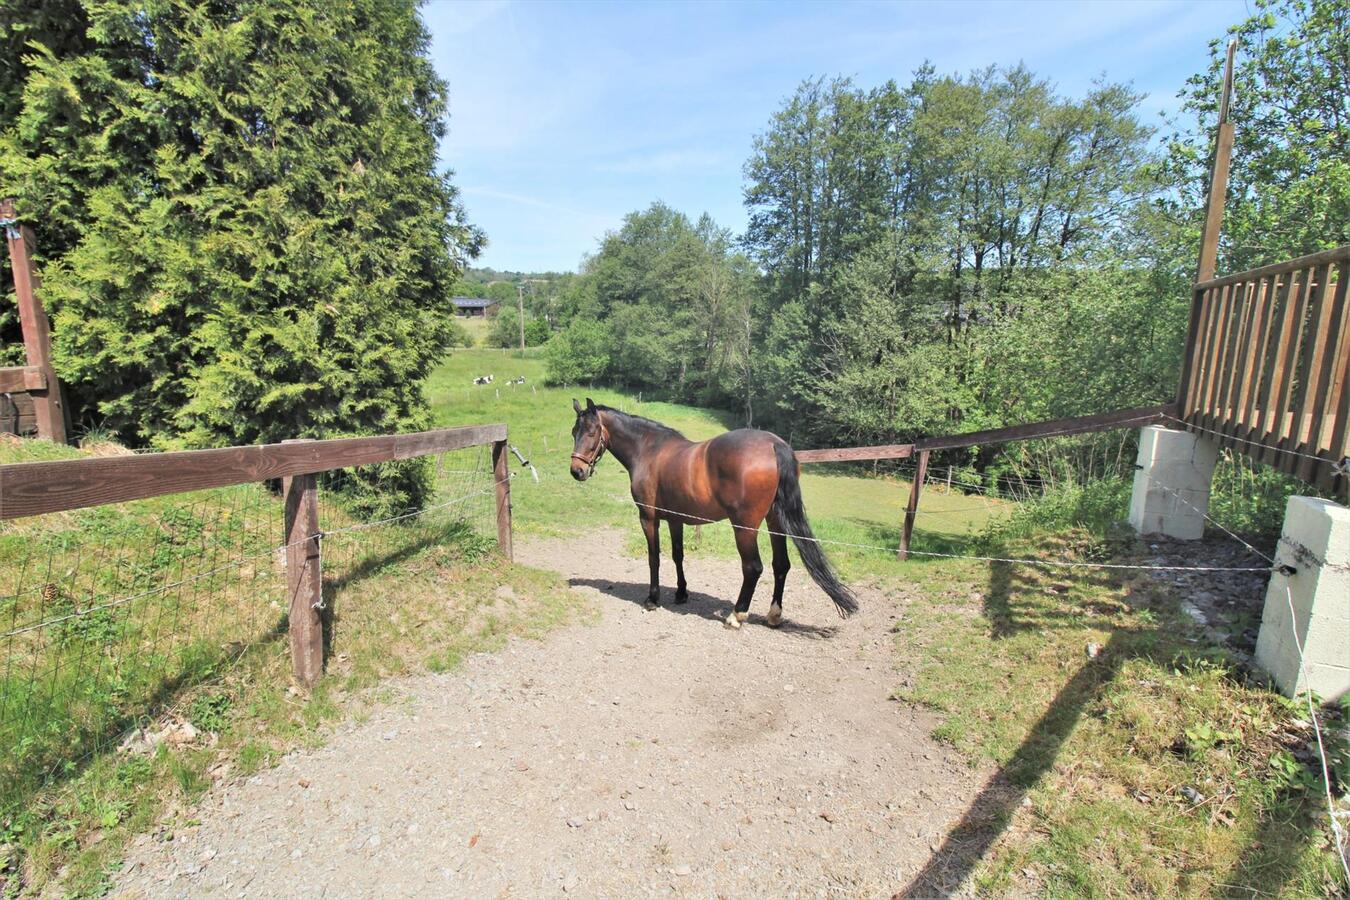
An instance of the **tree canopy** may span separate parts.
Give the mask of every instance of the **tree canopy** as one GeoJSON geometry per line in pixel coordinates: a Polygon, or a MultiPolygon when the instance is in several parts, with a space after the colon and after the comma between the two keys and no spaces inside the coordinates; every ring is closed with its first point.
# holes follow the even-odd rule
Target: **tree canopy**
{"type": "Polygon", "coordinates": [[[45,298],[54,321],[56,363],[74,394],[76,418],[111,429],[132,444],[196,446],[416,429],[430,421],[421,381],[451,340],[456,327],[444,301],[462,263],[477,252],[482,235],[468,223],[449,174],[437,171],[437,143],[446,130],[447,89],[427,58],[428,37],[412,0],[254,0],[225,4],[195,0],[21,5],[7,7],[5,33],[13,51],[0,93],[0,191],[18,196],[22,215],[40,226],[45,298]]]}

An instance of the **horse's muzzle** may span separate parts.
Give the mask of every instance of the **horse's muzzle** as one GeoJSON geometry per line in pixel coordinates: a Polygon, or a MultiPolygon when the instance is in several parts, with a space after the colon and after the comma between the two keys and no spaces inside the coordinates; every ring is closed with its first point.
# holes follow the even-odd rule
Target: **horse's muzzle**
{"type": "Polygon", "coordinates": [[[578,481],[582,482],[586,481],[590,474],[590,471],[588,467],[578,462],[574,462],[571,467],[571,476],[578,481]]]}

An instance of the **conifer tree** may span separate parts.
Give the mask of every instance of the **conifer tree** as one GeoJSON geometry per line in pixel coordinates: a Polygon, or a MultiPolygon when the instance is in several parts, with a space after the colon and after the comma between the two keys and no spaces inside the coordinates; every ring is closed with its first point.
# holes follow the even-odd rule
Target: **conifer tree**
{"type": "MultiPolygon", "coordinates": [[[[41,233],[45,297],[53,319],[57,365],[72,391],[77,419],[106,427],[136,446],[204,446],[419,429],[431,421],[421,381],[456,333],[446,299],[464,260],[476,253],[483,237],[468,223],[449,174],[436,170],[437,143],[446,128],[447,89],[427,57],[429,39],[412,0],[140,0],[74,4],[63,18],[21,1],[3,12],[7,41],[23,41],[18,64],[4,70],[0,99],[10,114],[0,127],[0,192],[19,197],[21,213],[41,233]]],[[[404,479],[399,494],[416,493],[416,478],[404,479]]]]}

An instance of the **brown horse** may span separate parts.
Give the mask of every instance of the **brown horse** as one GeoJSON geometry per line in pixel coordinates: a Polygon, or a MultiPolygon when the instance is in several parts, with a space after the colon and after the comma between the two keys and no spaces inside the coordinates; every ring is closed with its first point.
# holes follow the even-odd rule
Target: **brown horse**
{"type": "Polygon", "coordinates": [[[783,587],[790,567],[785,536],[790,534],[809,573],[845,617],[859,608],[850,590],[838,580],[811,531],[804,512],[799,485],[799,470],[793,449],[779,437],[766,431],[739,429],[696,444],[674,430],[657,422],[593,403],[589,397],[584,409],[574,400],[576,415],[571,473],[580,482],[588,479],[603,454],[609,450],[630,473],[631,492],[647,542],[650,584],[646,608],[655,609],[659,602],[659,521],[667,521],[677,576],[676,604],[687,602],[688,592],[683,566],[683,527],[730,518],[742,563],[743,581],[735,608],[726,618],[727,628],[739,628],[746,620],[756,584],[763,571],[757,541],[759,525],[768,518],[775,589],[766,623],[775,627],[781,624],[783,587]]]}

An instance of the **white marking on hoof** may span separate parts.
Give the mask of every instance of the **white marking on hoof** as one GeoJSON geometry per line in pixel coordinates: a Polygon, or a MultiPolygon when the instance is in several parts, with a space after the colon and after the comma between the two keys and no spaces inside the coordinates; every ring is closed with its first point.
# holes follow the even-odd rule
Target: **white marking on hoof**
{"type": "Polygon", "coordinates": [[[725,627],[729,629],[740,629],[742,625],[748,618],[748,613],[739,613],[734,611],[729,612],[725,621],[725,627]]]}
{"type": "Polygon", "coordinates": [[[772,604],[766,618],[766,624],[771,627],[779,627],[783,621],[781,604],[772,604]]]}

